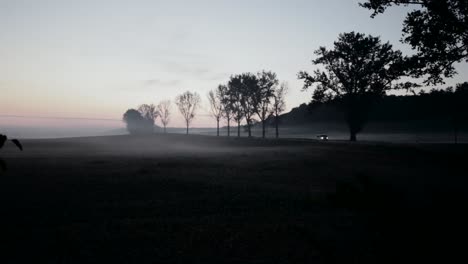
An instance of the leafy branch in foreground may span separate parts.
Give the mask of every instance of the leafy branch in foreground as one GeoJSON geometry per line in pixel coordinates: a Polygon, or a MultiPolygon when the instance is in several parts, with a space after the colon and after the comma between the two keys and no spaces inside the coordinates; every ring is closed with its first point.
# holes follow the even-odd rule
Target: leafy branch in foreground
{"type": "Polygon", "coordinates": [[[443,77],[449,78],[454,76],[457,72],[454,64],[461,62],[468,62],[468,0],[369,0],[359,5],[373,11],[372,17],[385,12],[388,7],[395,6],[411,6],[416,8],[407,14],[403,26],[403,37],[402,42],[410,45],[417,52],[412,58],[415,67],[412,72],[414,76],[419,77],[427,76],[425,84],[433,84],[444,83],[443,77]]]}
{"type": "MultiPolygon", "coordinates": [[[[15,139],[13,139],[9,140],[8,137],[6,135],[0,134],[0,149],[3,148],[4,145],[8,140],[10,141],[15,145],[22,151],[23,149],[23,147],[19,140],[15,139]]],[[[0,158],[0,169],[1,171],[5,171],[7,168],[6,164],[4,160],[0,158]]]]}

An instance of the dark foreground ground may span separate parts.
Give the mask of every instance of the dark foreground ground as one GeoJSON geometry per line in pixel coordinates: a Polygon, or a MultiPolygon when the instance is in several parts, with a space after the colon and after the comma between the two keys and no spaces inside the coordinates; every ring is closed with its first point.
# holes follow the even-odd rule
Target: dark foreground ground
{"type": "Polygon", "coordinates": [[[156,135],[144,138],[125,136],[23,141],[25,149],[22,153],[9,146],[0,153],[10,168],[0,176],[1,243],[2,253],[0,263],[399,263],[404,262],[421,263],[427,260],[450,262],[464,257],[466,239],[465,232],[467,207],[468,147],[464,145],[406,145],[361,143],[244,139],[175,135],[156,135]]]}

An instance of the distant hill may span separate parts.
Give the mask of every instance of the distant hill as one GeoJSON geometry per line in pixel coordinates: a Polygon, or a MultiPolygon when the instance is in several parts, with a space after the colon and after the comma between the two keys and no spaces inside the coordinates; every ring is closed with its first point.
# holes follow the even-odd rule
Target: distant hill
{"type": "MultiPolygon", "coordinates": [[[[336,107],[332,105],[321,105],[317,107],[313,108],[309,105],[305,104],[301,104],[300,106],[292,109],[291,111],[280,116],[281,125],[286,126],[301,126],[308,125],[314,122],[320,121],[321,122],[325,121],[328,122],[341,122],[343,118],[343,114],[336,107]]],[[[273,124],[273,118],[270,118],[269,122],[273,124]]]]}
{"type": "MultiPolygon", "coordinates": [[[[454,107],[454,94],[450,91],[442,91],[434,90],[431,92],[418,95],[400,96],[393,95],[384,97],[380,101],[376,102],[372,110],[369,114],[369,123],[367,127],[374,129],[378,123],[380,130],[391,130],[395,129],[409,131],[415,130],[426,131],[444,131],[453,129],[453,119],[455,114],[464,115],[464,121],[460,123],[460,130],[468,131],[468,105],[462,105],[462,109],[458,106],[454,107]]],[[[314,126],[318,124],[328,123],[345,124],[344,113],[333,103],[316,105],[308,104],[303,104],[280,116],[280,122],[281,126],[289,127],[308,126],[314,126]]],[[[270,125],[274,125],[272,117],[268,121],[270,125]]]]}

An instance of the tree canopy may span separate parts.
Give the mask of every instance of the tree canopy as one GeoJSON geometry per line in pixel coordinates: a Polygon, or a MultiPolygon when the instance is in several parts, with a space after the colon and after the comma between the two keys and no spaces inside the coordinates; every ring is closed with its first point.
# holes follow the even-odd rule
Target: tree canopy
{"type": "Polygon", "coordinates": [[[417,51],[416,55],[412,57],[412,61],[414,68],[413,74],[417,77],[428,76],[425,82],[427,84],[432,84],[443,83],[443,77],[452,77],[457,73],[453,63],[460,62],[468,62],[468,0],[367,0],[366,2],[359,4],[363,7],[374,11],[372,17],[384,12],[389,6],[411,5],[418,8],[408,13],[403,25],[403,31],[404,35],[402,42],[409,44],[417,51]]]}
{"type": "Polygon", "coordinates": [[[148,122],[138,110],[134,109],[130,109],[125,112],[123,116],[123,120],[126,124],[127,130],[130,134],[144,134],[152,132],[152,126],[150,127],[148,122]]]}

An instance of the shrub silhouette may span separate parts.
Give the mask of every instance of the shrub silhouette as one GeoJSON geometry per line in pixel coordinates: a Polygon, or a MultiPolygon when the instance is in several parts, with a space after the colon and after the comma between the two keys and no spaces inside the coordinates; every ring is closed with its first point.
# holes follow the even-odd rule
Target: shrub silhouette
{"type": "MultiPolygon", "coordinates": [[[[4,144],[8,141],[8,137],[6,135],[0,134],[0,149],[3,148],[4,144]]],[[[23,147],[19,140],[15,139],[11,139],[10,141],[14,144],[22,151],[23,149],[23,147]]],[[[1,171],[5,171],[7,168],[6,164],[4,160],[0,158],[0,169],[1,171]]]]}
{"type": "Polygon", "coordinates": [[[131,134],[138,135],[145,134],[149,134],[153,133],[153,131],[154,125],[153,120],[146,119],[138,110],[132,109],[130,109],[125,112],[123,116],[123,120],[126,124],[128,132],[131,134]]]}

